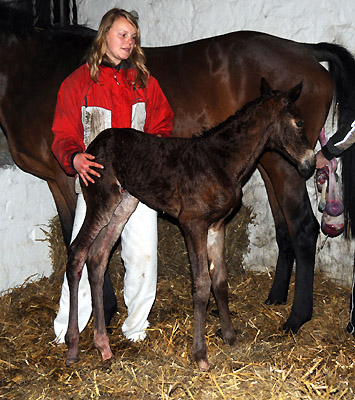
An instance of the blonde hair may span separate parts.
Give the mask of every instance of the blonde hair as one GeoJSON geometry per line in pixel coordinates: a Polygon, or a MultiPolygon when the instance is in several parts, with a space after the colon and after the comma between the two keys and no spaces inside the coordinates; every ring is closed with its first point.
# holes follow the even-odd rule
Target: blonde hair
{"type": "Polygon", "coordinates": [[[149,75],[149,71],[145,65],[146,58],[140,44],[140,31],[138,23],[135,17],[130,13],[122,9],[114,8],[106,13],[103,17],[100,24],[97,35],[87,57],[87,64],[90,71],[90,76],[95,83],[97,83],[99,78],[99,66],[103,60],[109,62],[108,57],[105,56],[106,50],[106,36],[113,24],[117,19],[122,17],[127,19],[136,29],[136,36],[134,48],[129,58],[130,63],[135,67],[137,72],[134,83],[138,86],[145,87],[147,83],[149,75]]]}

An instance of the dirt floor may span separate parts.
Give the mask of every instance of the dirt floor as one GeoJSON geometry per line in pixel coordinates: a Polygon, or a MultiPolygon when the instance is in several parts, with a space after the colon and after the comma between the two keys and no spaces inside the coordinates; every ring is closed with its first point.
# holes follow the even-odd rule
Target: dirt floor
{"type": "Polygon", "coordinates": [[[314,318],[303,326],[297,335],[285,334],[280,328],[290,312],[294,287],[292,282],[288,304],[279,306],[264,306],[272,281],[272,275],[245,272],[240,268],[241,255],[248,245],[244,227],[251,217],[244,209],[228,226],[227,239],[227,261],[229,273],[230,306],[237,335],[237,343],[232,347],[224,344],[219,334],[219,322],[216,316],[216,306],[212,296],[208,307],[206,336],[211,370],[207,373],[200,373],[191,357],[193,326],[193,315],[190,272],[185,246],[178,226],[164,219],[159,218],[159,271],[157,299],[151,312],[148,339],[140,343],[131,343],[122,336],[121,329],[126,313],[122,297],[122,279],[124,271],[118,253],[114,255],[110,265],[110,273],[116,289],[120,309],[112,324],[110,340],[115,359],[112,363],[103,363],[92,343],[92,321],[80,336],[80,361],[73,367],[65,367],[66,345],[55,345],[52,324],[57,308],[65,261],[65,252],[58,229],[58,222],[54,221],[49,230],[54,268],[53,275],[14,289],[0,298],[0,399],[46,399],[162,399],[355,399],[355,339],[344,331],[348,320],[350,288],[339,287],[318,273],[315,278],[314,303],[314,318]]]}

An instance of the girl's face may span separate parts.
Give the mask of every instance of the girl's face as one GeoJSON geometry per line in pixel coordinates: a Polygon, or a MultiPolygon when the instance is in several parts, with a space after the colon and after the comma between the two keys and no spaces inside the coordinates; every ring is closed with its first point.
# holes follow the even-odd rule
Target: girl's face
{"type": "Polygon", "coordinates": [[[122,17],[117,18],[106,35],[106,54],[109,58],[115,65],[119,64],[123,60],[128,59],[132,52],[134,48],[135,43],[135,39],[137,34],[135,26],[130,23],[126,18],[122,17]]]}

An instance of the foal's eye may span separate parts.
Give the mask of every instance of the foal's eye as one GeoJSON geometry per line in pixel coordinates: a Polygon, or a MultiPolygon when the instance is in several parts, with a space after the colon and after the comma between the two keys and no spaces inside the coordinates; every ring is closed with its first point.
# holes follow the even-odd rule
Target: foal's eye
{"type": "Polygon", "coordinates": [[[303,126],[303,121],[296,121],[296,125],[298,128],[302,128],[303,126]]]}

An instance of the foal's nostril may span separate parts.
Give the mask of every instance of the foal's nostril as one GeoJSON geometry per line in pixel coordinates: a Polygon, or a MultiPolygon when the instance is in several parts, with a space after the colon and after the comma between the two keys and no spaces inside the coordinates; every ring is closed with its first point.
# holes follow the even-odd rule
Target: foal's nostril
{"type": "Polygon", "coordinates": [[[301,176],[307,179],[311,177],[313,174],[315,169],[316,163],[316,158],[314,152],[310,150],[306,155],[303,160],[299,166],[299,172],[301,176]]]}

